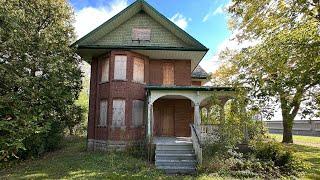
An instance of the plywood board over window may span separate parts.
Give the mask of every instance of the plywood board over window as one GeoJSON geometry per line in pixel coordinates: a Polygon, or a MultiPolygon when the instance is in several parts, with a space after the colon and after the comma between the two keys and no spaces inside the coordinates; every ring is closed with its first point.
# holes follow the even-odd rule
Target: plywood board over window
{"type": "Polygon", "coordinates": [[[135,82],[144,83],[144,60],[139,58],[134,58],[133,71],[133,81],[135,82]]]}
{"type": "Polygon", "coordinates": [[[133,100],[132,118],[133,122],[133,126],[136,127],[141,126],[143,123],[144,105],[144,101],[138,100],[133,100]]]}
{"type": "Polygon", "coordinates": [[[120,55],[116,55],[115,57],[114,74],[114,79],[117,80],[126,80],[126,76],[127,62],[127,56],[120,55]]]}
{"type": "Polygon", "coordinates": [[[163,84],[166,85],[174,85],[174,67],[173,63],[164,63],[163,66],[163,84]]]}
{"type": "Polygon", "coordinates": [[[104,59],[106,60],[102,60],[101,65],[102,66],[101,73],[101,82],[105,82],[109,81],[109,59],[104,59]]]}
{"type": "Polygon", "coordinates": [[[150,41],[151,37],[151,29],[143,28],[133,28],[132,31],[132,40],[137,41],[150,41]]]}
{"type": "Polygon", "coordinates": [[[125,125],[125,100],[113,100],[113,113],[112,126],[115,127],[124,127],[125,125]]]}
{"type": "Polygon", "coordinates": [[[100,103],[100,111],[99,122],[99,126],[106,126],[107,124],[107,111],[108,105],[107,100],[101,100],[100,103]]]}

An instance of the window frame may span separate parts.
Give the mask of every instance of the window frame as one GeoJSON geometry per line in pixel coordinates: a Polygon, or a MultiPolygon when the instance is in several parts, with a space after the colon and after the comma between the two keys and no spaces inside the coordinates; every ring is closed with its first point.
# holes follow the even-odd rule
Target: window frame
{"type": "Polygon", "coordinates": [[[133,57],[133,71],[132,82],[141,83],[141,84],[145,84],[145,60],[141,58],[137,57],[133,57]],[[142,65],[142,70],[141,72],[139,71],[140,65],[142,65]],[[135,68],[138,66],[138,69],[135,68]],[[141,75],[142,77],[140,80],[141,75]]]}
{"type": "Polygon", "coordinates": [[[108,100],[106,99],[102,99],[100,100],[99,109],[99,116],[98,127],[107,127],[108,121],[108,100]],[[102,112],[105,112],[105,118],[104,123],[102,123],[102,112]],[[103,111],[102,103],[104,103],[105,101],[105,111],[103,111]]]}
{"type": "Polygon", "coordinates": [[[128,56],[126,55],[122,55],[118,54],[120,55],[115,55],[114,58],[114,66],[113,79],[116,80],[123,81],[127,81],[127,72],[128,56]],[[123,68],[123,64],[117,65],[117,62],[120,60],[125,60],[125,65],[123,68]],[[117,57],[125,57],[125,59],[117,59],[117,57]],[[121,73],[120,73],[118,69],[121,69],[122,73],[121,73]],[[121,75],[124,77],[120,77],[120,74],[123,74],[121,75]]]}
{"type": "Polygon", "coordinates": [[[125,128],[126,114],[126,100],[124,99],[113,99],[112,104],[112,127],[115,128],[125,128]],[[120,101],[123,102],[123,118],[121,123],[120,124],[118,123],[119,119],[118,120],[119,116],[116,116],[115,110],[116,106],[115,108],[116,101],[120,101]]]}
{"type": "Polygon", "coordinates": [[[145,117],[144,110],[145,102],[144,100],[136,99],[132,101],[132,127],[139,127],[143,126],[144,120],[144,115],[145,117]],[[136,115],[137,112],[138,114],[138,111],[135,107],[135,102],[137,102],[142,103],[139,105],[142,105],[142,109],[141,110],[143,111],[139,112],[140,113],[141,113],[139,117],[140,118],[142,119],[139,121],[138,121],[135,119],[136,115]]]}
{"type": "Polygon", "coordinates": [[[100,64],[101,66],[100,79],[100,83],[105,83],[110,81],[110,58],[105,58],[107,59],[102,60],[100,64]],[[106,80],[103,79],[105,70],[107,70],[106,76],[106,80]],[[106,67],[107,65],[107,69],[106,67]]]}
{"type": "MultiPolygon", "coordinates": [[[[174,86],[175,84],[175,70],[174,63],[170,62],[165,62],[164,64],[163,62],[162,69],[162,84],[166,86],[174,86]],[[165,83],[167,82],[165,77],[166,71],[166,67],[171,67],[172,67],[172,76],[171,76],[172,78],[170,82],[173,82],[171,83],[165,83]],[[167,65],[171,64],[170,65],[170,66],[167,65]]],[[[169,72],[169,68],[168,68],[168,72],[169,72]]],[[[169,75],[168,77],[170,77],[169,75]]]]}

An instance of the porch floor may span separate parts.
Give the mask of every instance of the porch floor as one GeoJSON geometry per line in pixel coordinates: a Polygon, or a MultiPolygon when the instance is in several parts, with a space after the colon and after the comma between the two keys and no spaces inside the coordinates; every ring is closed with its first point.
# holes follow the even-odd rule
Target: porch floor
{"type": "Polygon", "coordinates": [[[192,144],[192,142],[191,137],[154,137],[153,140],[153,144],[181,144],[192,144]]]}

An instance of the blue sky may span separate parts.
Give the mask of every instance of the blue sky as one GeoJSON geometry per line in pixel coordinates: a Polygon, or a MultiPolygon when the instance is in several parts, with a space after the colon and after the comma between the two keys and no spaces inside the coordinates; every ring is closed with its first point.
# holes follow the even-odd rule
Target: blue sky
{"type": "MultiPolygon", "coordinates": [[[[206,56],[201,64],[207,71],[213,71],[219,64],[217,56],[219,50],[228,44],[228,40],[232,33],[228,30],[227,23],[227,15],[224,9],[229,2],[229,0],[203,0],[199,1],[191,0],[145,0],[161,13],[171,20],[210,49],[206,56]]],[[[71,5],[74,6],[76,18],[75,26],[78,38],[94,29],[96,27],[120,11],[127,6],[134,2],[134,0],[70,0],[71,5]]]]}

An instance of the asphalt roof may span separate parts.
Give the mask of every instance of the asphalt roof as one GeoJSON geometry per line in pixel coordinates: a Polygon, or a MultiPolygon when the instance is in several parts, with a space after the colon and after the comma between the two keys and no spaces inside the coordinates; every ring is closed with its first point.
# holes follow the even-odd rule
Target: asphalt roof
{"type": "Polygon", "coordinates": [[[208,77],[208,73],[206,73],[206,72],[199,64],[194,70],[191,75],[193,79],[194,78],[201,79],[206,79],[208,77]]]}

